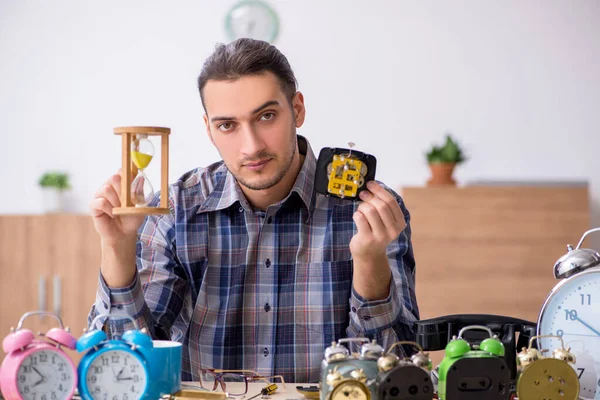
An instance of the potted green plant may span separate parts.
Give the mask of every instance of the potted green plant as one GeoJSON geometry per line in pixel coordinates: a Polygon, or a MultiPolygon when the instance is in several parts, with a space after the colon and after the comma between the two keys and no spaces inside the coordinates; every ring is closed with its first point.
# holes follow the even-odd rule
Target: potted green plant
{"type": "Polygon", "coordinates": [[[433,146],[426,154],[431,173],[431,178],[427,181],[428,185],[455,185],[456,183],[452,176],[456,165],[463,163],[466,159],[463,151],[457,142],[452,138],[450,134],[446,134],[446,138],[445,143],[441,146],[433,146]]]}
{"type": "Polygon", "coordinates": [[[40,178],[38,182],[43,191],[44,210],[47,212],[59,212],[63,211],[63,199],[65,191],[71,188],[68,174],[61,172],[55,172],[51,171],[43,174],[40,178]]]}

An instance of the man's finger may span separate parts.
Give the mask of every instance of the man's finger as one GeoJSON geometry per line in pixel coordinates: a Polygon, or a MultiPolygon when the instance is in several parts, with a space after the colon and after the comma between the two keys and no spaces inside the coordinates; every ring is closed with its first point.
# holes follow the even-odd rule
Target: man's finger
{"type": "Polygon", "coordinates": [[[386,229],[394,231],[397,224],[397,222],[388,205],[382,200],[371,193],[371,192],[367,190],[361,192],[360,196],[361,200],[370,204],[376,209],[382,222],[386,229]]]}
{"type": "Polygon", "coordinates": [[[109,184],[105,184],[98,192],[96,196],[98,198],[104,198],[109,202],[112,207],[120,207],[120,201],[119,197],[113,187],[113,186],[109,184]]]}
{"type": "Polygon", "coordinates": [[[395,197],[378,183],[374,181],[368,181],[367,186],[368,190],[375,196],[385,202],[390,209],[394,218],[397,222],[401,222],[405,225],[405,219],[401,209],[395,197]]]}
{"type": "Polygon", "coordinates": [[[386,235],[386,229],[377,209],[371,204],[367,202],[364,202],[359,205],[358,210],[364,215],[368,222],[374,235],[380,238],[386,235]]]}
{"type": "Polygon", "coordinates": [[[110,217],[110,218],[114,218],[112,211],[113,207],[105,198],[94,198],[90,204],[90,208],[91,214],[94,218],[101,217],[102,215],[106,215],[110,217]]]}
{"type": "Polygon", "coordinates": [[[357,227],[358,232],[365,233],[372,233],[372,230],[370,226],[366,217],[362,212],[357,210],[353,215],[353,219],[357,227]]]}

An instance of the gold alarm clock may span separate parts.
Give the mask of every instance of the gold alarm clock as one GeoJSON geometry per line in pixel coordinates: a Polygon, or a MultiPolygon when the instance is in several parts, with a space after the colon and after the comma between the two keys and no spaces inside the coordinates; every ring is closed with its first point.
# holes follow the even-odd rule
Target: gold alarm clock
{"type": "Polygon", "coordinates": [[[548,335],[539,335],[531,337],[528,348],[524,348],[517,355],[519,370],[519,374],[517,382],[517,395],[519,399],[532,400],[558,399],[565,400],[578,400],[580,387],[577,374],[573,366],[575,362],[575,357],[569,349],[565,349],[563,340],[560,336],[548,335]],[[543,357],[542,353],[546,351],[531,347],[534,338],[555,338],[561,341],[561,347],[554,349],[551,357],[543,357]]]}
{"type": "Polygon", "coordinates": [[[366,375],[361,370],[354,370],[352,378],[343,378],[336,384],[330,394],[330,400],[371,400],[371,393],[365,382],[366,382],[366,375]]]}
{"type": "Polygon", "coordinates": [[[369,400],[377,396],[376,380],[378,372],[377,360],[384,354],[384,349],[373,340],[365,338],[343,338],[329,346],[325,351],[325,356],[321,366],[321,383],[320,400],[344,400],[350,398],[354,400],[369,400]],[[352,353],[344,344],[351,346],[352,342],[360,345],[360,353],[352,353]]]}

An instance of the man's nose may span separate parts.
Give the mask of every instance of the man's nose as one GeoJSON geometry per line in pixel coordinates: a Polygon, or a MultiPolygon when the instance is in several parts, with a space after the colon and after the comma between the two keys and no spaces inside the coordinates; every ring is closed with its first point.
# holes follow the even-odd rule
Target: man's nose
{"type": "Polygon", "coordinates": [[[264,150],[265,146],[264,142],[260,136],[252,126],[244,126],[242,134],[243,142],[241,148],[241,152],[245,155],[251,156],[257,154],[263,150],[264,150]]]}

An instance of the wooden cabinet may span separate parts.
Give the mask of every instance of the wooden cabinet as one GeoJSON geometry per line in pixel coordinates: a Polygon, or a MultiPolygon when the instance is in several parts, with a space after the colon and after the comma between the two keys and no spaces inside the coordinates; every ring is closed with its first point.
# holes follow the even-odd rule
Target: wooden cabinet
{"type": "Polygon", "coordinates": [[[557,281],[553,276],[553,265],[558,258],[567,252],[567,244],[576,245],[584,232],[591,227],[587,185],[573,186],[479,186],[457,187],[408,187],[400,190],[412,217],[413,240],[417,269],[417,296],[422,319],[448,314],[465,313],[503,314],[535,321],[545,298],[557,281]]]}
{"type": "MultiPolygon", "coordinates": [[[[36,310],[54,311],[58,313],[66,326],[70,327],[73,334],[79,337],[87,323],[87,316],[95,298],[100,262],[100,244],[90,216],[70,214],[49,214],[47,215],[4,215],[0,217],[0,336],[4,337],[12,327],[16,327],[21,316],[26,312],[36,310]]],[[[25,321],[24,327],[31,329],[35,332],[44,332],[58,323],[54,318],[32,316],[25,321]]],[[[79,360],[79,356],[72,352],[73,357],[79,360]]]]}
{"type": "MultiPolygon", "coordinates": [[[[553,276],[553,265],[559,257],[567,252],[567,244],[576,245],[584,232],[591,227],[587,186],[538,187],[520,186],[472,186],[468,187],[407,187],[400,191],[411,214],[412,237],[416,261],[416,293],[422,319],[451,314],[473,313],[507,315],[536,322],[544,300],[557,281],[553,276]]],[[[430,353],[433,362],[436,366],[443,357],[443,350],[430,353]]]]}

